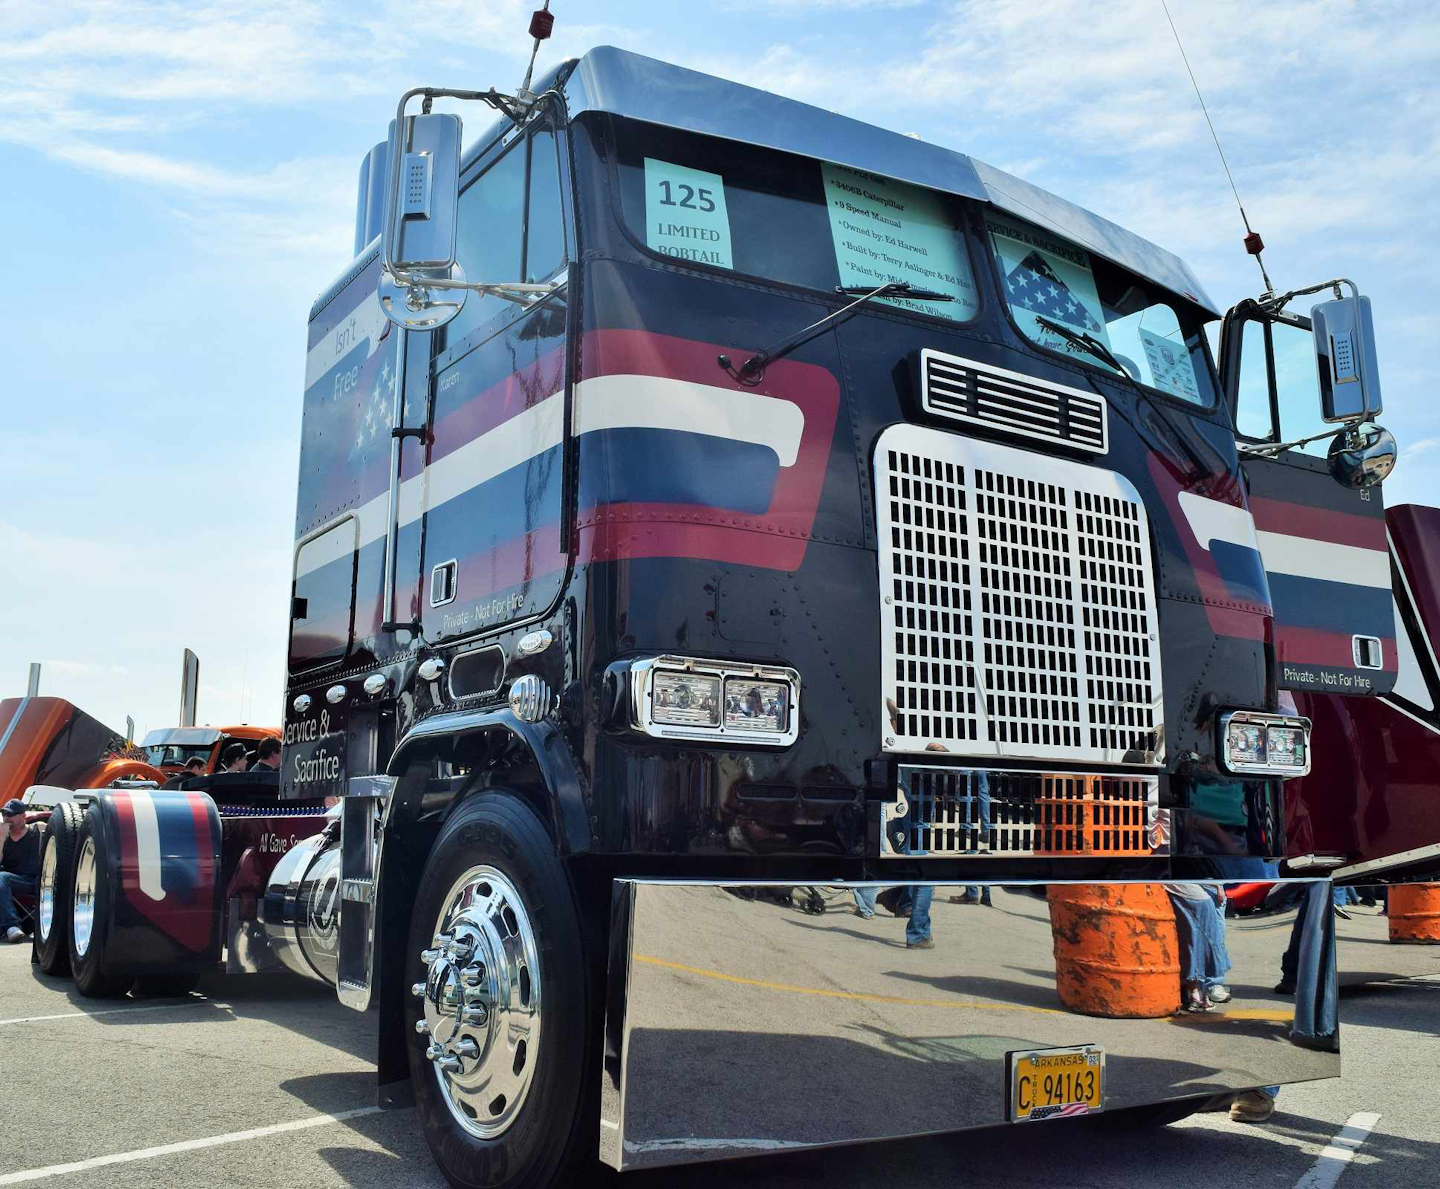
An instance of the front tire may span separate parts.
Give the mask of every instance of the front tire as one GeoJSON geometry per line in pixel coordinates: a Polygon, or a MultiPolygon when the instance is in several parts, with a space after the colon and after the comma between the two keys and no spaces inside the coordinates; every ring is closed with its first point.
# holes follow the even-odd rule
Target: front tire
{"type": "Polygon", "coordinates": [[[70,964],[79,994],[93,998],[116,997],[125,993],[132,979],[114,976],[108,968],[109,923],[116,901],[116,889],[112,887],[113,873],[99,805],[95,804],[83,815],[76,838],[77,853],[72,884],[70,928],[68,947],[70,964]]]}
{"type": "Polygon", "coordinates": [[[34,945],[35,956],[43,974],[62,976],[70,972],[69,942],[71,923],[73,877],[77,854],[76,843],[83,815],[80,806],[70,801],[54,807],[42,843],[40,877],[38,887],[34,945]]]}
{"type": "Polygon", "coordinates": [[[414,1014],[407,1013],[409,1065],[427,1141],[445,1177],[460,1189],[544,1189],[573,1183],[591,1185],[602,1179],[598,1162],[599,1000],[572,885],[540,820],[518,796],[485,792],[463,803],[441,830],[427,861],[413,910],[406,970],[414,1014]]]}

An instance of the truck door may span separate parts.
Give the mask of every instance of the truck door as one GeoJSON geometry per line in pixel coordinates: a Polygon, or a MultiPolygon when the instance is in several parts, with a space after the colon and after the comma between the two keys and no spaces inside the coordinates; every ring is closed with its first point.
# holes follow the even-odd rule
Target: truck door
{"type": "MultiPolygon", "coordinates": [[[[432,363],[432,411],[423,495],[424,517],[421,612],[426,641],[442,643],[543,614],[557,598],[568,569],[562,523],[567,321],[564,289],[528,307],[491,294],[471,293],[463,310],[434,337],[441,340],[432,363]]],[[[495,149],[475,166],[459,198],[457,257],[468,279],[493,282],[541,282],[565,276],[568,255],[558,134],[543,120],[511,144],[495,149]]]]}
{"type": "Polygon", "coordinates": [[[306,373],[296,519],[290,660],[290,674],[345,662],[372,636],[380,602],[380,579],[384,569],[391,413],[404,334],[387,321],[377,301],[378,255],[374,250],[312,315],[306,373]]]}
{"type": "Polygon", "coordinates": [[[1286,314],[1283,321],[1266,316],[1256,303],[1246,301],[1227,314],[1222,335],[1222,367],[1240,444],[1243,470],[1274,611],[1279,687],[1343,695],[1377,695],[1391,691],[1398,668],[1382,488],[1344,488],[1331,475],[1324,457],[1338,426],[1322,422],[1314,347],[1308,318],[1286,314]],[[1317,435],[1318,440],[1263,456],[1252,451],[1317,435]]]}

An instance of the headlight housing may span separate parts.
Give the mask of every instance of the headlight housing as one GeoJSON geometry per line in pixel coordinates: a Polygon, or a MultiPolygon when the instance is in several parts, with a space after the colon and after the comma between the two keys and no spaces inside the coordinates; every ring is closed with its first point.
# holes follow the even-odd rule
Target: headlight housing
{"type": "Polygon", "coordinates": [[[730,744],[788,746],[798,737],[799,674],[793,669],[768,666],[749,666],[668,655],[629,662],[630,727],[653,737],[730,744]]]}
{"type": "Polygon", "coordinates": [[[1310,719],[1251,711],[1233,711],[1221,715],[1219,723],[1220,735],[1220,754],[1224,767],[1232,773],[1275,775],[1289,777],[1306,775],[1310,769],[1310,719]]]}

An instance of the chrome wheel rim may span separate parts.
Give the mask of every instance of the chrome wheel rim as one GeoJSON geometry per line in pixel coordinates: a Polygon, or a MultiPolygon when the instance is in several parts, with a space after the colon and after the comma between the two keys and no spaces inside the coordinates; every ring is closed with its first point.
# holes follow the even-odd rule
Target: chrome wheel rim
{"type": "Polygon", "coordinates": [[[45,850],[40,876],[37,912],[37,921],[40,937],[43,941],[49,941],[54,920],[54,908],[55,886],[58,862],[57,857],[57,846],[52,842],[45,850]]]}
{"type": "Polygon", "coordinates": [[[541,1024],[541,984],[538,950],[525,906],[512,882],[492,866],[477,866],[465,872],[448,891],[437,917],[432,947],[420,953],[426,979],[411,989],[423,1001],[424,1011],[415,1028],[428,1039],[426,1058],[433,1064],[439,1089],[457,1123],[469,1133],[490,1141],[505,1133],[518,1117],[530,1090],[538,1060],[541,1024]]]}
{"type": "Polygon", "coordinates": [[[86,954],[91,940],[95,912],[96,860],[93,839],[86,837],[82,848],[76,868],[73,907],[73,922],[72,927],[76,954],[82,957],[86,954]]]}

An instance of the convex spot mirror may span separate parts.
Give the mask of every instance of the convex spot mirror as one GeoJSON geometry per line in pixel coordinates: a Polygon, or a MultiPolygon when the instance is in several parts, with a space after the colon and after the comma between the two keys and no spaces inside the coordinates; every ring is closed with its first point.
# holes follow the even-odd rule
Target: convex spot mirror
{"type": "Polygon", "coordinates": [[[1333,438],[1327,454],[1327,463],[1333,478],[1343,486],[1350,488],[1368,488],[1381,483],[1393,470],[1397,457],[1397,446],[1394,436],[1381,426],[1373,424],[1357,424],[1348,426],[1333,438]]]}
{"type": "Polygon", "coordinates": [[[1330,423],[1366,420],[1377,416],[1383,409],[1381,398],[1370,301],[1367,297],[1354,296],[1321,303],[1312,308],[1311,315],[1323,419],[1330,423]]]}
{"type": "Polygon", "coordinates": [[[462,122],[459,116],[449,113],[420,114],[391,122],[387,150],[389,166],[382,234],[382,273],[377,295],[389,320],[408,329],[433,329],[450,321],[464,305],[467,290],[451,286],[464,283],[463,272],[455,262],[462,122]]]}

